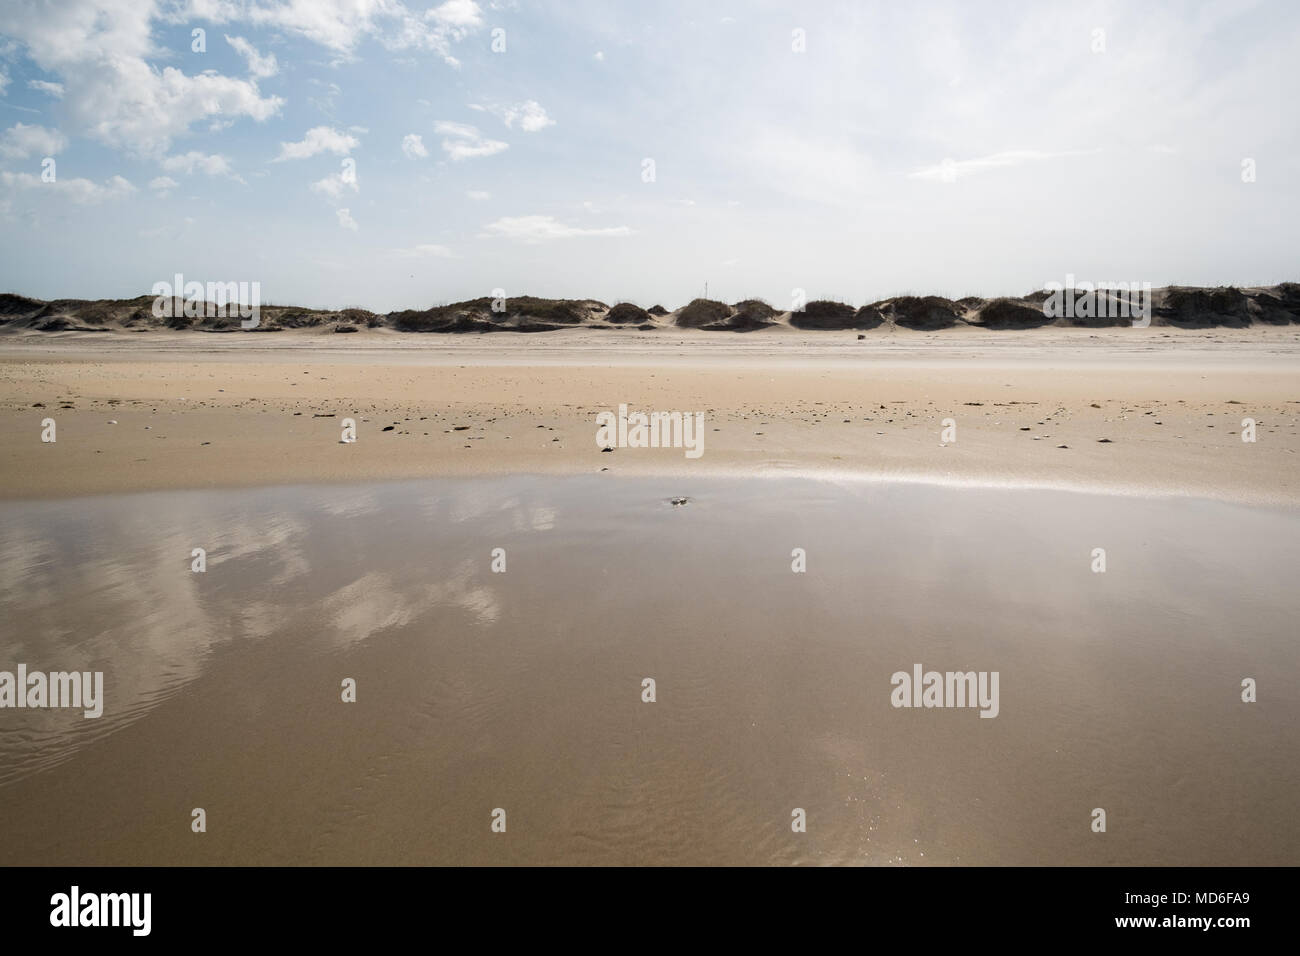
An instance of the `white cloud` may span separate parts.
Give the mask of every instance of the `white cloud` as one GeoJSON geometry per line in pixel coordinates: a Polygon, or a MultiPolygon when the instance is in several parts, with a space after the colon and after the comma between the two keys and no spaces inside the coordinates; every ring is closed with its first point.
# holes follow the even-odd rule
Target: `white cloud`
{"type": "Polygon", "coordinates": [[[173,189],[180,184],[166,175],[155,178],[149,182],[148,187],[156,191],[161,195],[165,196],[173,189]]]}
{"type": "Polygon", "coordinates": [[[61,99],[64,94],[64,87],[60,83],[41,80],[29,80],[28,87],[38,91],[47,93],[57,99],[61,99]]]}
{"type": "Polygon", "coordinates": [[[137,190],[131,183],[119,175],[112,176],[101,185],[85,178],[61,179],[48,183],[42,181],[39,176],[27,173],[6,172],[0,172],[0,182],[9,188],[38,189],[67,198],[72,202],[83,204],[93,204],[112,199],[122,198],[137,190]]]}
{"type": "Polygon", "coordinates": [[[226,77],[213,71],[190,76],[170,65],[159,69],[149,62],[160,54],[153,41],[153,21],[159,12],[156,3],[139,0],[64,0],[55,15],[41,0],[11,0],[5,4],[5,34],[24,46],[26,55],[44,72],[57,75],[64,90],[66,126],[108,145],[155,158],[169,150],[172,138],[188,131],[194,122],[215,116],[229,122],[245,116],[260,122],[277,113],[283,102],[279,97],[262,97],[254,81],[226,77]]]}
{"type": "Polygon", "coordinates": [[[458,65],[450,50],[451,43],[460,40],[483,25],[480,8],[471,0],[451,0],[424,12],[413,11],[399,0],[293,0],[267,5],[238,3],[233,0],[190,0],[185,8],[178,12],[176,19],[186,22],[195,18],[220,23],[244,21],[260,27],[269,27],[300,34],[348,59],[363,39],[374,38],[390,50],[419,49],[435,52],[451,65],[458,65]]]}
{"type": "Polygon", "coordinates": [[[491,199],[491,192],[479,190],[470,190],[465,194],[468,199],[479,201],[491,199]]]}
{"type": "Polygon", "coordinates": [[[419,244],[410,248],[394,250],[398,256],[404,258],[452,258],[452,251],[446,246],[435,244],[419,244]]]}
{"type": "Polygon", "coordinates": [[[466,124],[440,120],[435,122],[435,132],[446,135],[467,138],[480,138],[481,135],[476,127],[466,124]]]}
{"type": "Polygon", "coordinates": [[[5,95],[6,90],[9,83],[10,79],[6,71],[2,65],[0,65],[0,96],[5,95]]]}
{"type": "Polygon", "coordinates": [[[413,133],[404,136],[401,146],[402,152],[410,159],[424,158],[429,155],[428,151],[424,144],[420,135],[413,133]]]}
{"type": "Polygon", "coordinates": [[[278,71],[278,64],[274,54],[262,55],[249,41],[242,37],[232,37],[226,34],[225,39],[234,50],[246,59],[249,71],[252,76],[259,78],[267,78],[275,75],[278,71]]]}
{"type": "Polygon", "coordinates": [[[354,231],[358,231],[359,227],[357,223],[351,216],[348,208],[341,208],[335,211],[339,226],[354,231]]]}
{"type": "Polygon", "coordinates": [[[950,181],[993,169],[1012,167],[1048,159],[1079,155],[1081,151],[1047,152],[1032,150],[1013,150],[961,161],[947,160],[935,165],[924,167],[908,174],[908,178],[938,181],[950,181]]]}
{"type": "Polygon", "coordinates": [[[594,59],[599,62],[603,62],[605,59],[605,54],[601,51],[597,51],[594,55],[594,59]]]}
{"type": "Polygon", "coordinates": [[[318,97],[308,97],[308,103],[320,111],[333,117],[335,108],[335,101],[342,93],[342,88],[335,82],[325,83],[314,77],[310,77],[307,82],[314,87],[325,87],[325,93],[318,97]]]}
{"type": "Polygon", "coordinates": [[[633,232],[628,226],[600,228],[585,228],[562,223],[550,216],[534,215],[519,217],[505,217],[487,225],[485,235],[490,237],[503,238],[533,244],[562,239],[597,236],[627,236],[633,232]]]}
{"type": "MultiPolygon", "coordinates": [[[[349,53],[365,36],[375,34],[379,28],[375,20],[378,4],[343,0],[290,0],[274,5],[251,7],[246,11],[248,20],[255,25],[278,28],[300,34],[321,45],[341,53],[349,53]]],[[[223,12],[230,11],[229,20],[239,19],[236,11],[227,6],[223,12]]],[[[223,18],[213,17],[219,22],[224,22],[223,18]]]]}
{"type": "Polygon", "coordinates": [[[539,103],[530,100],[507,111],[504,118],[508,128],[517,120],[524,131],[529,132],[538,131],[548,126],[555,125],[555,121],[550,117],[539,103]]]}
{"type": "Polygon", "coordinates": [[[359,146],[359,141],[354,136],[326,126],[319,126],[308,130],[303,139],[297,143],[281,142],[281,154],[274,161],[308,158],[317,154],[328,151],[340,155],[346,155],[359,146]]]}
{"type": "Polygon", "coordinates": [[[439,54],[449,66],[459,67],[459,62],[450,52],[451,41],[458,41],[481,27],[483,22],[478,5],[472,0],[448,0],[439,6],[426,11],[419,20],[409,13],[403,16],[401,33],[384,42],[392,49],[403,49],[409,47],[430,50],[439,54]]]}
{"type": "Polygon", "coordinates": [[[0,134],[0,154],[8,158],[24,158],[35,155],[46,156],[55,155],[67,147],[67,139],[60,131],[36,125],[17,124],[0,134]]]}
{"type": "Polygon", "coordinates": [[[320,180],[311,184],[311,190],[325,195],[333,200],[337,200],[347,191],[359,193],[359,184],[354,170],[344,170],[320,180]]]}
{"type": "Polygon", "coordinates": [[[231,167],[229,158],[218,154],[205,154],[199,151],[190,151],[183,154],[163,157],[159,163],[165,171],[191,175],[196,171],[211,176],[226,176],[243,182],[231,167]]]}
{"type": "Polygon", "coordinates": [[[441,144],[443,149],[453,161],[493,155],[508,149],[508,143],[484,138],[475,126],[447,121],[437,121],[434,126],[435,132],[443,136],[441,144]]]}
{"type": "MultiPolygon", "coordinates": [[[[284,102],[280,97],[261,95],[256,80],[271,75],[278,65],[271,54],[263,55],[243,37],[229,35],[230,45],[248,60],[250,78],[228,77],[208,69],[191,76],[174,66],[157,67],[154,63],[178,52],[159,45],[162,21],[187,27],[195,22],[242,23],[300,34],[346,57],[361,40],[373,37],[390,49],[430,49],[453,63],[449,46],[483,25],[480,7],[471,0],[451,0],[426,11],[411,10],[400,0],[288,0],[272,4],[239,0],[61,0],[56,16],[44,0],[7,0],[3,33],[17,42],[40,69],[56,75],[59,82],[43,89],[63,86],[67,108],[65,128],[154,159],[168,151],[174,139],[205,118],[227,124],[245,116],[260,122],[278,113],[284,102]]],[[[201,69],[201,59],[184,58],[186,69],[201,69]]],[[[8,74],[0,71],[0,93],[8,82],[8,74]]]]}
{"type": "Polygon", "coordinates": [[[511,129],[516,122],[524,132],[535,132],[555,124],[555,120],[550,117],[542,106],[536,100],[529,100],[515,105],[492,105],[484,106],[470,103],[470,109],[489,112],[497,116],[511,129]]]}
{"type": "Polygon", "coordinates": [[[482,25],[479,8],[473,0],[448,0],[438,7],[428,11],[425,16],[445,26],[464,29],[471,29],[482,25]]]}

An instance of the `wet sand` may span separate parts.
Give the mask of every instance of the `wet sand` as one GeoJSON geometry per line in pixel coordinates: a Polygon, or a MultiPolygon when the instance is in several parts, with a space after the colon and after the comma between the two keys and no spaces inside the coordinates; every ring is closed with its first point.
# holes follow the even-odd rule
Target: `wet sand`
{"type": "Polygon", "coordinates": [[[0,503],[0,602],[6,608],[1,666],[105,671],[105,717],[0,709],[0,864],[565,864],[1298,864],[1300,790],[1294,573],[1300,554],[1300,513],[1204,500],[798,479],[621,478],[604,474],[175,492],[0,503]],[[974,709],[892,708],[891,673],[924,668],[1000,672],[999,716],[983,720],[974,709]],[[1259,680],[1259,702],[1240,702],[1242,678],[1259,680]],[[208,571],[191,573],[191,548],[207,548],[208,571]],[[207,810],[207,833],[190,832],[192,808],[207,810]],[[1107,809],[1107,833],[1090,832],[1093,808],[1107,809]],[[1091,571],[1093,547],[1107,548],[1107,573],[1091,571]],[[791,573],[791,550],[807,549],[807,572],[791,573]],[[357,703],[340,702],[340,682],[357,680],[357,703]],[[807,811],[807,833],[791,832],[792,809],[807,811]],[[492,548],[506,549],[506,573],[491,572],[492,548]],[[491,833],[491,812],[506,809],[507,832],[491,833]],[[656,679],[657,701],[641,701],[644,677],[656,679]]]}

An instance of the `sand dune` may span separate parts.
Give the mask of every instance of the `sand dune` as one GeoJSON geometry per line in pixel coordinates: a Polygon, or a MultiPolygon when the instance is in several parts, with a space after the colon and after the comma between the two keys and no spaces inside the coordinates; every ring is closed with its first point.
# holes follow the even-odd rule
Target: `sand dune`
{"type": "MultiPolygon", "coordinates": [[[[1102,296],[1104,314],[1047,314],[1047,290],[1019,297],[949,299],[938,296],[901,295],[855,308],[845,303],[815,298],[798,311],[784,311],[754,298],[733,304],[700,298],[670,313],[657,305],[645,310],[635,304],[517,296],[498,302],[486,297],[455,303],[379,314],[362,308],[316,309],[285,305],[260,305],[258,332],[275,332],[305,328],[334,333],[352,333],[367,329],[391,329],[403,332],[550,332],[573,328],[654,330],[664,328],[749,332],[780,326],[805,330],[932,330],[958,327],[1023,330],[1044,327],[1127,327],[1133,324],[1119,293],[1102,296]]],[[[0,334],[185,330],[208,332],[241,332],[240,318],[234,312],[204,307],[194,316],[185,315],[180,299],[165,302],[164,317],[155,316],[153,296],[114,300],[57,299],[49,302],[6,292],[0,295],[0,334]]],[[[1284,283],[1274,286],[1239,289],[1172,287],[1151,290],[1151,326],[1184,328],[1242,327],[1300,323],[1300,283],[1284,283]]]]}

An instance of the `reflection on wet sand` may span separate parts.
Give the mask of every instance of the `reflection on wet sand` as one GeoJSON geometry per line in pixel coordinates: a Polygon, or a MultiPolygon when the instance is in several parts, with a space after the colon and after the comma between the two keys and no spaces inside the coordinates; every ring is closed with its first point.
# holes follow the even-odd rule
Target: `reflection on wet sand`
{"type": "Polygon", "coordinates": [[[0,709],[0,863],[1066,863],[1243,864],[1300,862],[1298,716],[1293,638],[1300,515],[1192,500],[1107,497],[1058,492],[799,480],[617,480],[595,477],[506,479],[174,493],[0,505],[0,600],[5,608],[0,669],[104,671],[104,717],[88,721],[69,711],[0,709]],[[891,708],[891,675],[920,663],[938,670],[1000,673],[999,716],[982,720],[975,709],[891,708]],[[1260,681],[1259,702],[1240,702],[1244,677],[1260,681]],[[1090,832],[1093,808],[1107,808],[1108,833],[1090,832]],[[192,808],[206,809],[208,833],[190,832],[192,808]],[[491,812],[507,810],[507,833],[491,833],[491,812]],[[206,549],[207,571],[190,571],[192,548],[206,549]],[[340,701],[343,679],[356,679],[357,703],[340,701]],[[806,810],[807,833],[791,832],[792,809],[806,810]],[[1095,547],[1107,549],[1107,573],[1091,571],[1095,547]],[[805,549],[807,572],[791,573],[793,549],[805,549]],[[643,678],[656,680],[657,701],[642,702],[643,678]]]}

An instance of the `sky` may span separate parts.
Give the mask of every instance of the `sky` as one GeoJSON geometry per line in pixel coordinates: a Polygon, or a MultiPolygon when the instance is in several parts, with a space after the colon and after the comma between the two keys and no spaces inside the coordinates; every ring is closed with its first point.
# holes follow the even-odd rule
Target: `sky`
{"type": "Polygon", "coordinates": [[[262,302],[322,307],[419,308],[493,294],[592,298],[674,308],[703,293],[730,302],[758,296],[786,309],[796,294],[860,304],[899,294],[1018,295],[1073,275],[1079,280],[1244,286],[1300,279],[1300,3],[1283,2],[702,2],[478,2],[466,0],[0,0],[0,289],[38,297],[135,297],[179,273],[189,282],[259,282],[262,302]]]}

